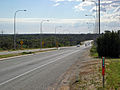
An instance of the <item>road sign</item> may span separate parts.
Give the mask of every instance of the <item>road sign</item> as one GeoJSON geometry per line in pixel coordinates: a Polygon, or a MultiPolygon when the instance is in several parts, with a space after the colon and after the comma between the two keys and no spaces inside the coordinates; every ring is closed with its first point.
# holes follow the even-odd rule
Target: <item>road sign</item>
{"type": "Polygon", "coordinates": [[[20,44],[23,45],[23,41],[20,41],[20,44]]]}
{"type": "Polygon", "coordinates": [[[106,58],[102,57],[102,74],[104,77],[105,73],[105,59],[106,58]]]}
{"type": "Polygon", "coordinates": [[[102,70],[103,82],[103,87],[104,89],[104,85],[105,79],[104,81],[105,69],[105,57],[102,57],[102,70]]]}
{"type": "Polygon", "coordinates": [[[23,49],[23,41],[21,39],[20,43],[21,45],[21,49],[23,49]]]}

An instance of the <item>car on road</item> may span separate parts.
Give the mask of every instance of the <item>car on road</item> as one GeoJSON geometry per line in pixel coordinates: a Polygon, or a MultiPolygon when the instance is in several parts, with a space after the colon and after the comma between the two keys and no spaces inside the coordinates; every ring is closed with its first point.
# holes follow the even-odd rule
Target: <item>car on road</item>
{"type": "Polygon", "coordinates": [[[80,47],[80,45],[77,45],[77,47],[80,47]]]}

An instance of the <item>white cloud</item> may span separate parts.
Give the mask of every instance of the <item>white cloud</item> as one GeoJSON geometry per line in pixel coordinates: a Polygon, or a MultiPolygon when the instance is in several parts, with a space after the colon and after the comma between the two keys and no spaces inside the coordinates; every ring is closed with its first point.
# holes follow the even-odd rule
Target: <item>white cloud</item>
{"type": "Polygon", "coordinates": [[[57,3],[52,6],[59,6],[60,4],[61,3],[57,3]]]}
{"type": "Polygon", "coordinates": [[[56,2],[62,2],[66,0],[64,0],[50,0],[56,2]]]}
{"type": "MultiPolygon", "coordinates": [[[[49,18],[45,19],[47,18],[18,18],[17,17],[16,22],[21,23],[39,23],[43,20],[48,20],[46,19],[50,20],[50,21],[46,23],[57,23],[66,24],[71,23],[72,24],[80,22],[83,23],[90,21],[92,20],[90,19],[61,19],[49,18]]],[[[13,23],[13,18],[0,18],[0,22],[8,22],[13,23]]]]}
{"type": "MultiPolygon", "coordinates": [[[[118,21],[119,14],[118,13],[120,10],[120,0],[101,0],[101,16],[102,20],[100,20],[104,22],[105,21],[110,21],[107,19],[112,18],[112,21],[116,21],[114,20],[118,21]]],[[[81,1],[83,0],[54,0],[54,2],[65,2],[63,1],[70,2],[78,2],[78,5],[73,6],[76,12],[85,11],[95,12],[93,14],[94,16],[96,12],[96,8],[95,3],[91,2],[93,0],[87,0],[84,2],[81,1]],[[91,5],[91,8],[87,8],[85,7],[90,7],[91,5]]],[[[97,4],[98,6],[98,1],[96,0],[95,1],[97,4]]]]}
{"type": "Polygon", "coordinates": [[[83,8],[85,7],[94,5],[93,4],[92,2],[83,2],[75,6],[74,7],[76,11],[84,11],[87,10],[83,8]]]}

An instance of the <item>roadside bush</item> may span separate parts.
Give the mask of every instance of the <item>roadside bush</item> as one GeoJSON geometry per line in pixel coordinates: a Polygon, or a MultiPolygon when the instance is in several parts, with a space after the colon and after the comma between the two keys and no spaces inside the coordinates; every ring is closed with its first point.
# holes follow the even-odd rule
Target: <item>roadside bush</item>
{"type": "Polygon", "coordinates": [[[111,31],[113,32],[108,32],[104,34],[97,39],[97,50],[99,57],[105,56],[106,57],[110,57],[114,58],[112,57],[116,58],[119,57],[120,53],[120,39],[118,33],[111,31]]]}
{"type": "Polygon", "coordinates": [[[97,54],[96,46],[94,44],[90,50],[90,52],[91,56],[96,57],[98,57],[98,52],[97,54]]]}

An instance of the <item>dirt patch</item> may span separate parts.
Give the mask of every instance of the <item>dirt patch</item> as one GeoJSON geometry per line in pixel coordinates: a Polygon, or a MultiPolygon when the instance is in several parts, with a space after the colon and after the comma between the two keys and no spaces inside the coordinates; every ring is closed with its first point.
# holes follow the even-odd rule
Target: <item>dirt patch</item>
{"type": "Polygon", "coordinates": [[[102,81],[101,76],[102,78],[101,73],[101,60],[95,59],[89,56],[89,52],[90,53],[88,50],[87,52],[85,52],[79,60],[74,64],[64,73],[63,74],[57,81],[55,84],[48,88],[50,89],[47,90],[95,90],[100,88],[101,86],[102,88],[102,81]]]}

